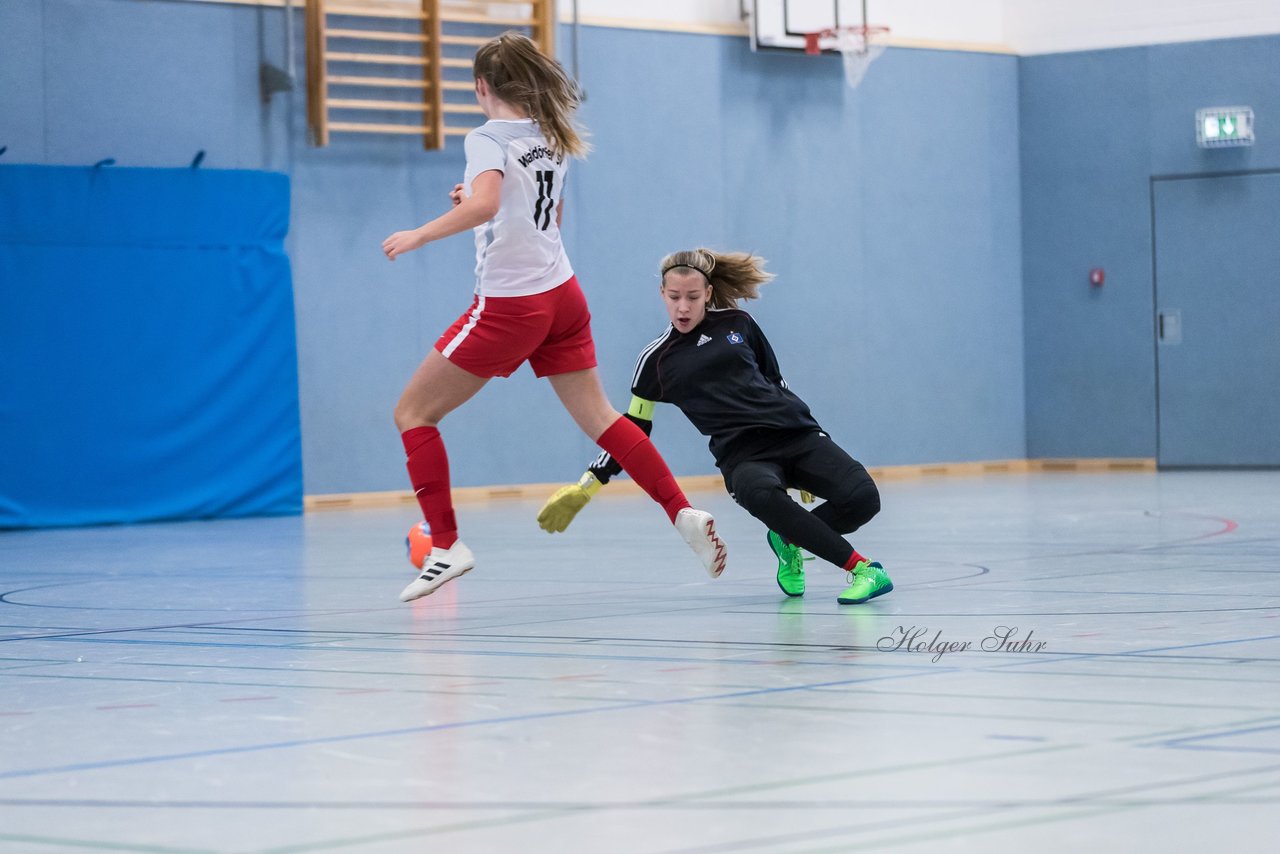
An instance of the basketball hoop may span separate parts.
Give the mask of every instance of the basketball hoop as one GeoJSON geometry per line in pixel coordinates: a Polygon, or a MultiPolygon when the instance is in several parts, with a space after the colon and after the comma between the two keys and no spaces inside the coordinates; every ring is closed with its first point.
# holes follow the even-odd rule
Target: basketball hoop
{"type": "Polygon", "coordinates": [[[889,27],[864,25],[839,27],[805,34],[805,53],[814,56],[825,50],[838,50],[842,53],[846,82],[849,87],[856,89],[870,64],[884,52],[886,45],[881,42],[889,32],[889,27]]]}

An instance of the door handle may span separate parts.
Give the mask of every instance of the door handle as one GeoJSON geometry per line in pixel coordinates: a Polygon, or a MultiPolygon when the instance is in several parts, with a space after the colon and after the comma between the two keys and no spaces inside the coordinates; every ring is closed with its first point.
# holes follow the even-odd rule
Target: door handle
{"type": "Polygon", "coordinates": [[[1158,312],[1157,317],[1157,339],[1160,344],[1167,345],[1176,345],[1182,343],[1181,313],[1177,308],[1158,312]]]}

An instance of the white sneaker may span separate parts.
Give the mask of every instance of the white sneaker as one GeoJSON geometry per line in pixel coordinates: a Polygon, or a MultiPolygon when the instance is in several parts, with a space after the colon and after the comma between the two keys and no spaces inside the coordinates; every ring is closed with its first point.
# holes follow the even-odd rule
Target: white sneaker
{"type": "Polygon", "coordinates": [[[434,546],[424,561],[423,570],[420,576],[403,589],[399,597],[401,601],[408,602],[429,595],[445,583],[464,574],[475,567],[475,560],[472,551],[459,539],[448,550],[434,546]]]}
{"type": "Polygon", "coordinates": [[[718,578],[725,568],[727,560],[727,550],[724,543],[716,533],[714,517],[709,513],[691,508],[684,508],[678,512],[674,525],[702,562],[709,575],[713,578],[718,578]]]}

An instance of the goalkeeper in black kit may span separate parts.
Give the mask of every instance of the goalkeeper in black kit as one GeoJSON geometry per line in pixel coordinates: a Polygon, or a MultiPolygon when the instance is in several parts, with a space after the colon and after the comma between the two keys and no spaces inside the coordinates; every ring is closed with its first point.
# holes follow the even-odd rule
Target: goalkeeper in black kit
{"type": "MultiPolygon", "coordinates": [[[[767,540],[778,561],[777,584],[788,597],[804,595],[804,550],[847,571],[849,584],[837,599],[842,604],[859,604],[892,591],[894,585],[881,565],[859,554],[843,536],[864,526],[880,509],[879,491],[867,471],[825,433],[803,401],[785,386],[774,352],[754,318],[737,307],[740,300],[757,298],[759,287],[774,277],[763,269],[763,259],[747,253],[722,253],[698,249],[674,253],[662,260],[660,291],[672,325],[640,353],[632,383],[633,397],[627,416],[649,434],[656,402],[674,403],[709,441],[709,447],[734,500],[769,528],[767,540]],[[788,487],[826,499],[811,512],[790,497],[788,487]]],[[[546,503],[537,518],[547,532],[563,531],[588,500],[622,468],[606,453],[599,455],[578,483],[560,488],[546,503]]]]}

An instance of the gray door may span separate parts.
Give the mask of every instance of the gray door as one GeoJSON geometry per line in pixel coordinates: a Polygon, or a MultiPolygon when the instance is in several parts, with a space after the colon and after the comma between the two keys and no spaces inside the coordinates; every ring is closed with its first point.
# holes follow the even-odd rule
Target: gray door
{"type": "Polygon", "coordinates": [[[1162,466],[1280,466],[1280,174],[1260,174],[1184,179],[1158,179],[1153,182],[1158,400],[1158,463],[1162,466]]]}

